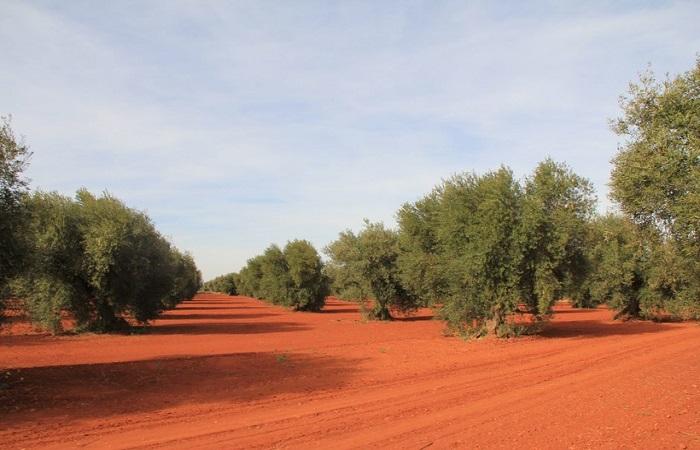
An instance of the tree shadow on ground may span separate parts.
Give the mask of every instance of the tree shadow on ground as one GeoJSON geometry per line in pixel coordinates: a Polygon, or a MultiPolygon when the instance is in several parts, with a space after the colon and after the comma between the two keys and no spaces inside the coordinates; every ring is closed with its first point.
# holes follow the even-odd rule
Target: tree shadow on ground
{"type": "Polygon", "coordinates": [[[261,309],[264,307],[256,306],[249,306],[244,306],[178,306],[175,310],[182,311],[200,311],[213,310],[234,309],[241,309],[245,310],[252,309],[261,309]]]}
{"type": "Polygon", "coordinates": [[[422,321],[426,321],[435,320],[434,316],[428,316],[423,315],[419,316],[403,316],[393,317],[393,319],[392,320],[400,322],[409,322],[422,321]]]}
{"type": "Polygon", "coordinates": [[[25,425],[40,419],[54,424],[58,421],[70,422],[78,420],[103,418],[116,415],[149,412],[186,404],[195,406],[210,403],[219,403],[229,406],[286,394],[299,394],[339,388],[357,373],[360,360],[292,353],[257,352],[202,356],[183,356],[136,361],[13,369],[8,376],[3,377],[4,386],[0,391],[0,416],[5,427],[25,425]]]}
{"type": "Polygon", "coordinates": [[[570,338],[574,337],[589,338],[632,335],[655,333],[670,331],[676,328],[671,324],[664,324],[646,321],[608,322],[597,320],[571,320],[573,321],[552,322],[545,325],[539,336],[547,338],[570,338]]]}
{"type": "Polygon", "coordinates": [[[555,315],[559,315],[562,314],[566,315],[573,314],[585,314],[600,313],[602,309],[604,311],[608,311],[607,309],[585,308],[577,308],[575,309],[567,309],[555,310],[555,315]]]}
{"type": "MultiPolygon", "coordinates": [[[[194,321],[191,323],[158,323],[153,326],[142,328],[147,334],[158,335],[183,334],[192,335],[221,334],[253,334],[304,331],[312,327],[306,325],[294,322],[214,322],[208,321],[204,322],[194,321]]],[[[215,320],[221,318],[221,316],[215,316],[215,320]]]]}
{"type": "Polygon", "coordinates": [[[212,306],[216,306],[227,305],[232,308],[241,307],[242,305],[236,303],[231,301],[219,302],[213,302],[208,300],[206,301],[183,302],[179,304],[183,305],[212,306]]]}
{"type": "MultiPolygon", "coordinates": [[[[41,332],[41,333],[10,335],[4,335],[0,336],[0,345],[9,347],[16,346],[37,346],[44,345],[48,342],[56,340],[60,335],[56,336],[46,332],[41,332]]],[[[73,336],[72,334],[67,336],[73,336]]]]}
{"type": "Polygon", "coordinates": [[[322,309],[319,313],[325,314],[329,314],[350,313],[359,313],[359,308],[335,308],[331,309],[322,309]]]}
{"type": "Polygon", "coordinates": [[[245,319],[251,319],[275,316],[279,316],[281,314],[273,313],[263,313],[241,314],[206,314],[165,314],[158,317],[157,321],[167,320],[165,321],[174,320],[210,320],[245,319]]]}

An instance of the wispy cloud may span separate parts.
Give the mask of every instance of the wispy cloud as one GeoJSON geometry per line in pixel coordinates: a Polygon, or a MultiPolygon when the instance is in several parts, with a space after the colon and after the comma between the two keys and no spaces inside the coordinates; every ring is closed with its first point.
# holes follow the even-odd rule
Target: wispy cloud
{"type": "Polygon", "coordinates": [[[618,141],[607,128],[607,119],[617,115],[617,98],[649,61],[659,73],[687,71],[700,48],[700,5],[696,2],[627,3],[589,2],[340,2],[73,2],[63,3],[4,1],[0,4],[0,86],[0,112],[14,114],[16,130],[26,135],[35,153],[29,175],[37,187],[70,193],[82,185],[97,191],[108,190],[151,215],[158,226],[180,247],[191,250],[207,276],[236,269],[270,242],[305,237],[322,247],[345,227],[358,227],[363,217],[391,222],[398,206],[425,193],[442,178],[463,170],[484,171],[506,162],[521,176],[547,155],[565,161],[596,184],[605,208],[609,165],[618,141]]]}

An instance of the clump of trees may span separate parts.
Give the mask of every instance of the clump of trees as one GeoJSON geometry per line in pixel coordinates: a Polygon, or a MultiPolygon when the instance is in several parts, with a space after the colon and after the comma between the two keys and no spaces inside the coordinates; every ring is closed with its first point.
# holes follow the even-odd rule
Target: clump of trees
{"type": "Polygon", "coordinates": [[[283,249],[276,245],[270,245],[262,254],[248,260],[246,266],[239,271],[238,282],[238,293],[264,300],[299,311],[320,311],[325,303],[325,299],[329,292],[329,282],[324,269],[324,265],[318,253],[311,243],[305,240],[289,241],[283,249]]]}
{"type": "Polygon", "coordinates": [[[202,286],[202,290],[208,292],[214,292],[223,293],[229,295],[237,295],[238,291],[237,286],[239,284],[238,273],[233,273],[224,274],[206,282],[202,286]]]}
{"type": "Polygon", "coordinates": [[[333,291],[342,298],[373,299],[375,303],[374,318],[388,319],[390,307],[408,310],[414,307],[436,305],[452,330],[464,335],[510,335],[522,330],[512,319],[516,313],[527,313],[535,322],[549,318],[555,301],[567,297],[578,306],[587,307],[607,302],[621,318],[656,318],[669,315],[681,319],[700,318],[700,129],[700,58],[691,71],[660,83],[650,74],[644,74],[621,102],[623,116],[613,123],[613,130],[626,139],[613,163],[611,197],[620,205],[620,214],[596,215],[592,183],[576,174],[564,164],[546,159],[522,182],[516,181],[507,166],[482,175],[468,173],[452,176],[418,201],[403,205],[397,214],[398,231],[388,230],[380,224],[367,224],[358,235],[346,230],[326,250],[331,260],[327,268],[333,280],[333,291]]]}
{"type": "Polygon", "coordinates": [[[17,142],[6,120],[0,128],[0,141],[2,152],[2,224],[0,232],[2,244],[2,273],[0,278],[5,296],[13,295],[21,301],[34,322],[54,332],[62,330],[62,312],[68,312],[75,319],[79,330],[110,331],[128,326],[128,318],[144,324],[166,309],[173,307],[182,300],[192,298],[201,285],[201,276],[191,256],[176,249],[159,233],[145,214],[130,208],[107,193],[97,197],[82,188],[73,199],[56,193],[39,192],[29,193],[20,175],[29,154],[27,147],[17,142]]]}
{"type": "Polygon", "coordinates": [[[592,213],[594,201],[590,182],[574,174],[564,165],[546,159],[522,187],[507,167],[481,175],[470,173],[456,175],[445,181],[422,199],[404,205],[398,212],[398,231],[389,230],[378,224],[368,224],[357,236],[348,230],[327,248],[336,293],[343,298],[373,299],[375,303],[374,318],[390,319],[389,307],[409,311],[419,306],[441,304],[441,314],[452,330],[464,335],[511,334],[515,326],[509,320],[516,311],[528,312],[537,319],[547,318],[555,300],[573,291],[577,279],[573,275],[583,264],[586,223],[592,213]]]}
{"type": "Polygon", "coordinates": [[[142,324],[154,318],[165,309],[173,307],[183,300],[192,298],[201,285],[201,276],[190,255],[181,253],[156,231],[150,219],[144,214],[130,208],[108,194],[97,197],[85,190],[79,190],[74,199],[55,193],[36,192],[24,200],[28,218],[27,231],[32,243],[28,248],[26,269],[13,280],[12,287],[15,294],[24,301],[31,316],[34,321],[55,332],[61,330],[61,311],[69,311],[77,322],[78,328],[99,331],[108,331],[126,327],[129,316],[142,324]]]}

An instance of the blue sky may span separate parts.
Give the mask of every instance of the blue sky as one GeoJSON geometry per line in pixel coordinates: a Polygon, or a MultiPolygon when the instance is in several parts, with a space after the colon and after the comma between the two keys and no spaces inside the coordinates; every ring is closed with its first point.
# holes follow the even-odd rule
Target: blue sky
{"type": "Polygon", "coordinates": [[[149,214],[159,229],[182,249],[191,251],[206,278],[237,269],[270,243],[305,237],[321,248],[347,228],[358,229],[364,217],[394,225],[394,213],[403,202],[417,199],[443,178],[465,170],[482,172],[506,164],[522,177],[548,154],[594,182],[604,211],[609,205],[606,182],[619,139],[608,129],[608,120],[618,114],[618,98],[649,62],[658,74],[683,72],[690,69],[700,48],[700,2],[588,2],[294,1],[209,2],[203,1],[96,1],[43,2],[0,0],[0,114],[12,114],[14,131],[24,135],[35,153],[28,171],[33,187],[71,194],[80,187],[109,192],[149,214]]]}

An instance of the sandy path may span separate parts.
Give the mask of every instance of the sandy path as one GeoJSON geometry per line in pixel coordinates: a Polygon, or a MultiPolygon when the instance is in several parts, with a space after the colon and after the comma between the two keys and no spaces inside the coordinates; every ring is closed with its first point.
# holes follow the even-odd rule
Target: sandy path
{"type": "Polygon", "coordinates": [[[354,305],[336,301],[330,302],[327,313],[293,313],[244,297],[202,295],[159,319],[148,334],[129,336],[0,336],[0,367],[11,368],[10,388],[0,392],[0,448],[253,448],[285,447],[310,448],[515,448],[700,448],[700,326],[694,324],[614,323],[608,310],[573,310],[563,306],[543,336],[513,340],[467,342],[442,336],[442,326],[425,311],[409,320],[386,323],[363,323],[354,305]]]}

